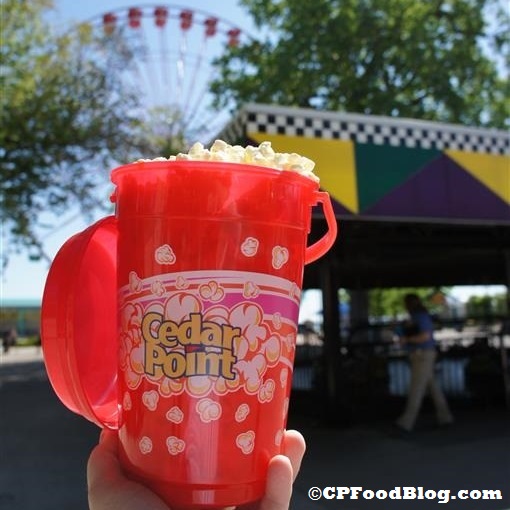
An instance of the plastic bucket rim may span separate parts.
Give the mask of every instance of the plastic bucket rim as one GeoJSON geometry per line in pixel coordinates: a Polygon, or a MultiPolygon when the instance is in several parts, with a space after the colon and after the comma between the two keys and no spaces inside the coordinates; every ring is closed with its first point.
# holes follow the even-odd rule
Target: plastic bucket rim
{"type": "Polygon", "coordinates": [[[240,172],[247,174],[279,176],[284,179],[294,180],[308,186],[313,190],[319,189],[319,182],[311,178],[291,170],[281,170],[276,168],[246,163],[216,161],[198,160],[181,160],[171,161],[146,161],[134,162],[119,166],[111,170],[110,176],[113,183],[117,184],[116,179],[120,177],[121,175],[132,171],[141,172],[148,169],[153,170],[167,171],[173,167],[177,168],[182,167],[191,170],[202,170],[210,172],[222,170],[229,173],[240,172]]]}

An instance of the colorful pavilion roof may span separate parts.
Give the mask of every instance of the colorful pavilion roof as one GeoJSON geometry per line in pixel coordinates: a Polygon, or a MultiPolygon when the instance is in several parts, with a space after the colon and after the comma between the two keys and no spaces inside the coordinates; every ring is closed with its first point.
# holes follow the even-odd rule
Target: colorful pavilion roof
{"type": "Polygon", "coordinates": [[[334,206],[338,217],[355,217],[378,220],[426,221],[510,224],[510,134],[503,131],[467,127],[426,121],[282,107],[270,105],[249,104],[245,106],[218,136],[232,143],[259,143],[268,139],[277,151],[299,153],[314,160],[322,188],[328,191],[334,200],[334,206]]]}

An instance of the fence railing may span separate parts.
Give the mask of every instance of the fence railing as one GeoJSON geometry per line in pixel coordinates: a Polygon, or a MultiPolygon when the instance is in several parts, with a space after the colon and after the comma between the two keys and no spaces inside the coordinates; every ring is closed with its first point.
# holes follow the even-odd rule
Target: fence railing
{"type": "MultiPolygon", "coordinates": [[[[500,343],[504,337],[491,337],[477,343],[472,343],[466,346],[459,343],[445,345],[439,352],[436,367],[436,377],[443,390],[448,397],[474,401],[504,400],[504,387],[502,369],[500,343]]],[[[396,350],[394,345],[386,342],[368,342],[370,343],[339,344],[338,376],[344,386],[358,394],[361,392],[365,398],[402,397],[406,395],[410,379],[410,369],[407,356],[403,351],[396,350]]],[[[321,375],[324,362],[322,345],[297,345],[292,387],[294,391],[312,392],[318,388],[321,382],[321,375]]],[[[506,348],[505,352],[508,359],[510,350],[510,338],[505,338],[506,348]]]]}

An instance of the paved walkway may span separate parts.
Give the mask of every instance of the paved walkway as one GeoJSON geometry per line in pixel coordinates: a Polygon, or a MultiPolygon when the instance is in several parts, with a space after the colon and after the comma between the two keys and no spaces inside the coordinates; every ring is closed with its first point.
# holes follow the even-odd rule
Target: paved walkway
{"type": "MultiPolygon", "coordinates": [[[[307,440],[308,450],[294,492],[291,510],[438,509],[438,500],[345,499],[311,501],[307,495],[311,487],[359,486],[373,491],[384,490],[388,493],[396,487],[424,487],[423,491],[449,489],[453,494],[462,489],[474,490],[493,489],[502,490],[503,500],[451,500],[443,507],[456,510],[501,510],[510,508],[510,418],[506,412],[488,409],[483,412],[457,411],[458,422],[453,428],[438,430],[426,424],[409,438],[393,438],[388,432],[388,422],[383,420],[342,430],[317,426],[310,418],[291,414],[290,425],[301,430],[307,440]]],[[[46,378],[40,349],[14,349],[0,360],[0,510],[87,510],[85,468],[89,452],[97,442],[98,428],[64,408],[54,394],[46,378]]]]}

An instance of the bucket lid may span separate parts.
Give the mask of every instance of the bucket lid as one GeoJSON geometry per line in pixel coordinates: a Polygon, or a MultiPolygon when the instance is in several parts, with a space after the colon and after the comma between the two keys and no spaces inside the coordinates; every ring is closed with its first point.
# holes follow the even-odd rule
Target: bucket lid
{"type": "Polygon", "coordinates": [[[115,217],[111,216],[101,220],[68,240],[56,255],[49,272],[44,291],[41,313],[41,334],[45,363],[51,384],[62,402],[70,409],[102,427],[116,428],[118,423],[117,374],[117,299],[116,271],[117,229],[115,217]]]}

